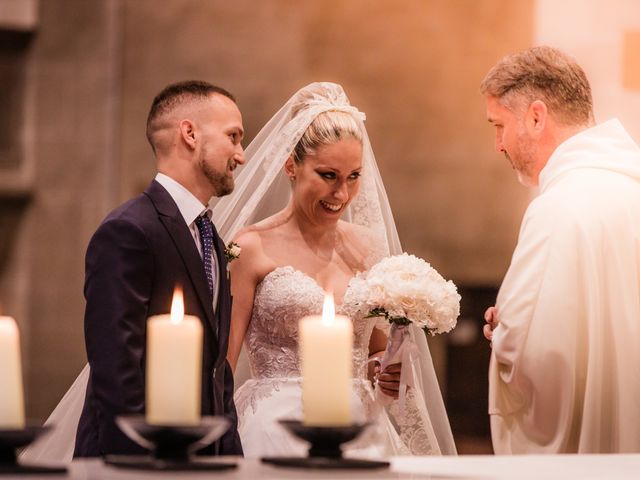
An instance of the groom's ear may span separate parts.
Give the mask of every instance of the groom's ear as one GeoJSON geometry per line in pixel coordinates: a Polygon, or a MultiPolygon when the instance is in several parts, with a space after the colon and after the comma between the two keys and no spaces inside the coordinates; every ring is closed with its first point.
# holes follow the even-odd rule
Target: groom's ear
{"type": "Polygon", "coordinates": [[[194,123],[190,120],[186,119],[180,122],[179,127],[180,131],[180,135],[182,139],[187,145],[190,149],[195,149],[196,145],[196,131],[194,123]]]}

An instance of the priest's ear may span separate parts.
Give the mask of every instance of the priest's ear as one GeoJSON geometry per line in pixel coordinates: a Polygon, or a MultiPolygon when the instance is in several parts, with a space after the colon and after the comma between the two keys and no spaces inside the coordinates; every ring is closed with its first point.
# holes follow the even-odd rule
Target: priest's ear
{"type": "Polygon", "coordinates": [[[543,132],[546,126],[549,112],[545,103],[541,100],[535,100],[529,105],[525,120],[527,129],[529,130],[531,134],[539,134],[543,132]]]}

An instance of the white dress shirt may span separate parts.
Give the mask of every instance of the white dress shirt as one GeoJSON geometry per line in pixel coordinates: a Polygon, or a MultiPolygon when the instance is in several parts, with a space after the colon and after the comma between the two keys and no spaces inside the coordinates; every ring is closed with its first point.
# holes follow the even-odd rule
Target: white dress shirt
{"type": "MultiPolygon", "coordinates": [[[[170,177],[161,173],[157,173],[155,180],[165,188],[176,204],[184,220],[190,231],[201,258],[203,254],[201,244],[199,231],[195,223],[196,218],[204,213],[211,219],[211,211],[198,200],[192,193],[179,183],[170,177]]],[[[212,269],[214,289],[213,294],[213,308],[215,313],[219,289],[218,261],[214,248],[212,251],[212,269]]]]}

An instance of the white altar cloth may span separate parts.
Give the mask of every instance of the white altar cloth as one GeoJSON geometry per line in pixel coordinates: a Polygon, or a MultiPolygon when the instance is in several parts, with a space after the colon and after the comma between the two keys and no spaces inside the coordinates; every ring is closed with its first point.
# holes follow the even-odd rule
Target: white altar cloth
{"type": "MultiPolygon", "coordinates": [[[[640,454],[628,455],[550,455],[490,456],[396,457],[391,459],[391,470],[328,470],[320,471],[280,468],[262,464],[256,459],[241,459],[225,457],[212,461],[236,461],[239,465],[236,470],[201,472],[148,472],[121,469],[107,466],[97,459],[73,461],[66,476],[28,476],[33,480],[48,479],[95,480],[99,479],[120,480],[152,480],[178,478],[218,480],[289,479],[375,479],[488,480],[496,479],[525,480],[531,479],[542,480],[590,480],[594,479],[619,480],[640,479],[640,454]]],[[[2,475],[0,480],[12,480],[25,477],[2,475]]]]}
{"type": "Polygon", "coordinates": [[[453,457],[405,457],[393,459],[393,470],[398,472],[431,474],[433,478],[499,480],[505,479],[514,480],[556,480],[581,480],[594,479],[623,480],[640,479],[640,454],[614,454],[610,455],[524,455],[504,456],[472,455],[453,457]]]}

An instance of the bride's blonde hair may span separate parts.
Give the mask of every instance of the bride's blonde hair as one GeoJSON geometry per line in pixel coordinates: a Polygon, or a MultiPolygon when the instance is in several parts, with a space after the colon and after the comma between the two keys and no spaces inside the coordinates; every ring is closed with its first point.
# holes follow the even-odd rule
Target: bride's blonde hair
{"type": "MultiPolygon", "coordinates": [[[[331,145],[346,139],[355,139],[362,145],[363,139],[363,135],[359,123],[352,114],[342,111],[337,111],[330,110],[318,114],[306,130],[294,148],[293,153],[294,161],[299,164],[307,155],[311,155],[315,153],[319,147],[326,145],[331,145]]],[[[299,93],[298,103],[292,106],[292,117],[294,117],[309,107],[309,102],[313,101],[309,91],[304,91],[299,93]]]]}

